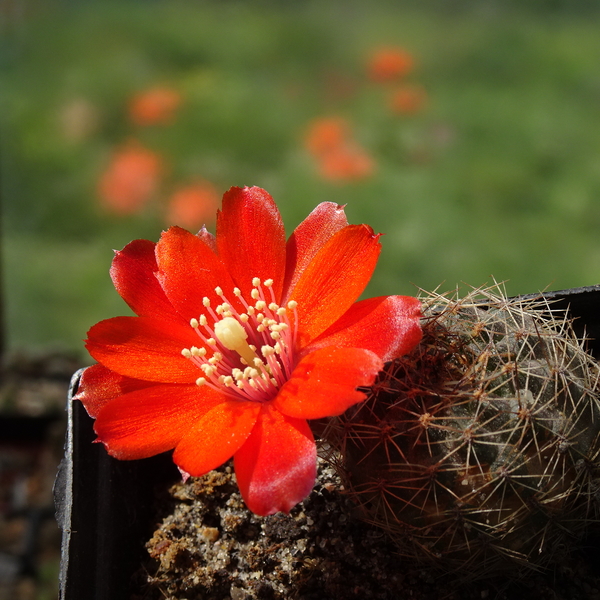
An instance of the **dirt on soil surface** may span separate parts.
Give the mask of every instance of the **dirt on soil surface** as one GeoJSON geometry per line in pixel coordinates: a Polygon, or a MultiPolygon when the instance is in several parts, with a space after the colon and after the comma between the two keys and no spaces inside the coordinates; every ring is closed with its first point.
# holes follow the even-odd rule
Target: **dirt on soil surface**
{"type": "Polygon", "coordinates": [[[355,518],[355,512],[334,471],[326,462],[320,462],[317,486],[306,500],[293,509],[290,515],[278,514],[264,518],[255,516],[247,510],[238,492],[231,466],[226,466],[205,476],[172,486],[164,502],[161,516],[162,522],[147,545],[149,558],[137,575],[140,592],[132,596],[132,600],[393,600],[401,599],[422,600],[600,600],[600,553],[593,550],[599,538],[588,539],[588,548],[579,550],[551,572],[543,573],[530,572],[518,580],[511,580],[511,573],[493,580],[465,581],[426,566],[414,564],[399,556],[394,546],[381,531],[355,518]]]}

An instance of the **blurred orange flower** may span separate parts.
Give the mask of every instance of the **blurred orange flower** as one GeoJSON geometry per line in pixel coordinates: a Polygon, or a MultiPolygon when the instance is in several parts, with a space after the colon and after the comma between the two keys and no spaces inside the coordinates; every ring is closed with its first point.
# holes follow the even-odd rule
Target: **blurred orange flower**
{"type": "Polygon", "coordinates": [[[220,197],[214,185],[207,181],[202,181],[197,183],[188,185],[180,188],[173,193],[168,202],[166,220],[171,225],[177,225],[189,230],[198,229],[207,222],[214,220],[214,216],[219,205],[220,197]]]}
{"type": "Polygon", "coordinates": [[[383,82],[398,79],[409,73],[414,68],[414,59],[412,55],[404,49],[397,47],[381,48],[374,52],[368,64],[368,72],[371,79],[377,82],[383,82]]]}
{"type": "Polygon", "coordinates": [[[374,170],[374,162],[370,155],[357,143],[353,139],[348,121],[341,117],[316,118],[310,125],[305,140],[305,147],[313,156],[317,160],[321,176],[328,180],[341,182],[361,179],[370,176],[374,170]]]}
{"type": "Polygon", "coordinates": [[[316,119],[311,122],[305,137],[305,148],[314,156],[321,156],[326,153],[336,149],[340,146],[346,144],[349,138],[349,124],[343,117],[326,117],[316,119]]]}
{"type": "Polygon", "coordinates": [[[109,211],[121,215],[128,215],[137,213],[157,190],[159,182],[163,169],[163,162],[160,156],[135,142],[130,142],[126,146],[115,151],[112,157],[108,167],[99,180],[97,190],[102,203],[109,211]]]}
{"type": "Polygon", "coordinates": [[[422,86],[414,84],[406,84],[396,89],[392,94],[389,105],[392,112],[399,114],[412,114],[422,110],[428,99],[427,93],[422,86]]]}
{"type": "Polygon", "coordinates": [[[365,178],[369,176],[374,172],[375,166],[374,160],[365,150],[358,145],[353,143],[347,143],[336,148],[324,154],[320,159],[320,173],[326,179],[333,181],[353,181],[365,178]]]}
{"type": "Polygon", "coordinates": [[[156,87],[141,92],[132,97],[129,103],[129,116],[134,123],[141,126],[159,124],[165,124],[169,123],[174,119],[175,113],[182,101],[181,94],[176,90],[166,87],[156,87]]]}

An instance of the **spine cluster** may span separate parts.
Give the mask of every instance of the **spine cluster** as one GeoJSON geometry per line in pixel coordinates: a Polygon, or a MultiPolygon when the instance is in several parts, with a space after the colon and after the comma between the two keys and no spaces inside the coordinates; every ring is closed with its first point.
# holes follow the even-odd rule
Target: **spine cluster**
{"type": "Polygon", "coordinates": [[[369,392],[367,401],[331,422],[325,437],[333,450],[332,457],[364,517],[392,535],[404,555],[433,562],[442,568],[476,578],[520,565],[542,567],[557,561],[582,535],[587,525],[599,517],[600,402],[598,392],[599,367],[575,335],[565,314],[554,311],[542,300],[507,299],[498,288],[475,291],[461,300],[433,294],[425,297],[424,341],[408,356],[389,364],[369,392]]]}

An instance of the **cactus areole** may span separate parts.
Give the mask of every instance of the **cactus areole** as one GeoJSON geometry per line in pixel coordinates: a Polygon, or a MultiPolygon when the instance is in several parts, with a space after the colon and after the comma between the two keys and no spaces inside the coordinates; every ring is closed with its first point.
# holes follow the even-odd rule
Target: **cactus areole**
{"type": "Polygon", "coordinates": [[[424,297],[423,341],[407,356],[389,364],[369,391],[369,399],[333,420],[326,437],[337,451],[337,464],[351,495],[355,497],[365,519],[385,529],[395,539],[402,554],[425,561],[473,579],[507,570],[514,574],[516,566],[540,568],[560,561],[592,520],[597,520],[599,504],[600,401],[598,395],[598,366],[575,335],[564,313],[555,310],[543,300],[507,299],[498,287],[475,291],[462,299],[431,294],[424,297]]]}
{"type": "Polygon", "coordinates": [[[312,490],[316,473],[316,445],[306,420],[338,415],[367,396],[361,389],[372,384],[385,362],[411,350],[421,339],[419,300],[410,297],[389,296],[357,301],[373,273],[380,251],[379,237],[368,225],[348,225],[342,207],[330,202],[320,204],[297,228],[286,243],[283,221],[271,196],[260,188],[233,188],[224,195],[222,210],[218,212],[216,237],[202,229],[196,236],[176,226],[163,233],[158,243],[138,239],[116,254],[110,271],[115,287],[137,316],[112,318],[97,324],[88,332],[87,349],[99,363],[85,370],[77,397],[95,420],[95,432],[110,454],[120,459],[142,458],[173,449],[173,459],[183,472],[199,477],[233,457],[238,485],[249,509],[260,515],[289,510],[312,490]]]}

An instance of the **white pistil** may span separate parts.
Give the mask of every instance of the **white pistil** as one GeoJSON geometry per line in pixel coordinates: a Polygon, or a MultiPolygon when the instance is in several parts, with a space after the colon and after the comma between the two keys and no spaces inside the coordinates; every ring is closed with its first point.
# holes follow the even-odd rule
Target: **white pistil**
{"type": "Polygon", "coordinates": [[[215,334],[217,338],[225,348],[235,351],[250,364],[254,360],[258,358],[256,354],[250,347],[246,340],[249,335],[239,321],[232,317],[226,317],[215,323],[214,328],[215,334]]]}

